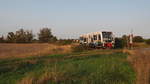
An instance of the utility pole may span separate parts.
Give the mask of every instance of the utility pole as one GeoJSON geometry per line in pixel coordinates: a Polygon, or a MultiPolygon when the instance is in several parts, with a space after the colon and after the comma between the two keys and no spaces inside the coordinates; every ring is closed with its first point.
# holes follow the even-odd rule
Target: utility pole
{"type": "Polygon", "coordinates": [[[129,49],[133,49],[133,29],[131,29],[131,32],[129,36],[129,49]]]}

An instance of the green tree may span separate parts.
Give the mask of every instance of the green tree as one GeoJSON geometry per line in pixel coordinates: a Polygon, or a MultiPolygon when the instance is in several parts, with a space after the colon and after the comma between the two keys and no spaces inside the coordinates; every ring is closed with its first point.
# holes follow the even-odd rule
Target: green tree
{"type": "Polygon", "coordinates": [[[16,31],[16,42],[19,43],[25,43],[26,41],[26,31],[25,33],[24,29],[19,29],[21,30],[16,31]]]}
{"type": "Polygon", "coordinates": [[[144,41],[143,37],[139,36],[135,36],[133,39],[133,42],[144,42],[144,41]]]}
{"type": "Polygon", "coordinates": [[[16,42],[16,37],[14,33],[13,32],[9,32],[7,35],[7,42],[12,43],[16,42]]]}
{"type": "Polygon", "coordinates": [[[51,29],[47,28],[42,28],[44,29],[41,29],[39,34],[38,35],[39,41],[41,42],[45,42],[43,43],[48,42],[53,42],[53,41],[58,39],[52,35],[51,29]]]}
{"type": "Polygon", "coordinates": [[[115,38],[115,49],[122,48],[126,47],[125,46],[125,42],[123,38],[115,38]]]}
{"type": "Polygon", "coordinates": [[[23,29],[19,29],[21,30],[16,31],[16,33],[10,32],[8,33],[7,38],[7,42],[14,43],[27,43],[32,42],[34,36],[32,32],[33,31],[26,30],[26,31],[23,29]]]}
{"type": "Polygon", "coordinates": [[[32,32],[32,31],[27,30],[26,32],[26,36],[25,36],[27,44],[28,43],[29,43],[33,41],[34,36],[32,32]]]}

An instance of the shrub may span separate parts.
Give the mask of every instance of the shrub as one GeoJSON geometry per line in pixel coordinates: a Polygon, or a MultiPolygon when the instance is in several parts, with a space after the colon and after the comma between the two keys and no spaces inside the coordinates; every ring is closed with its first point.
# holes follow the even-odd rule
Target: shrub
{"type": "Polygon", "coordinates": [[[68,45],[73,43],[73,39],[61,39],[57,41],[57,44],[60,45],[68,45]]]}
{"type": "Polygon", "coordinates": [[[133,42],[144,42],[144,39],[140,36],[136,36],[133,38],[133,42]]]}
{"type": "Polygon", "coordinates": [[[150,39],[148,39],[147,41],[146,39],[146,44],[150,45],[150,39]]]}
{"type": "Polygon", "coordinates": [[[124,42],[124,47],[128,47],[128,43],[126,42],[130,39],[129,38],[127,35],[123,35],[122,38],[122,39],[124,42]]]}
{"type": "Polygon", "coordinates": [[[120,38],[115,38],[115,47],[113,48],[117,49],[120,48],[124,48],[126,44],[126,41],[124,39],[120,38]]]}
{"type": "Polygon", "coordinates": [[[89,47],[86,45],[73,45],[72,47],[72,51],[75,52],[82,52],[86,50],[89,50],[89,47]]]}

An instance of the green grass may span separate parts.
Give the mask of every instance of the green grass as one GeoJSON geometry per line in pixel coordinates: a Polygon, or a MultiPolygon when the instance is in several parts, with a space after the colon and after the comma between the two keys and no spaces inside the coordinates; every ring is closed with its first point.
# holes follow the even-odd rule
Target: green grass
{"type": "Polygon", "coordinates": [[[29,83],[30,84],[134,84],[135,80],[135,74],[129,63],[127,62],[126,57],[127,59],[127,54],[121,53],[114,53],[106,55],[107,54],[94,54],[95,52],[96,51],[93,51],[89,52],[83,52],[86,53],[83,57],[79,55],[84,53],[78,53],[59,55],[54,55],[38,57],[33,57],[21,59],[10,59],[0,60],[0,84],[23,84],[24,81],[29,83]],[[93,54],[90,53],[94,52],[93,54]]]}

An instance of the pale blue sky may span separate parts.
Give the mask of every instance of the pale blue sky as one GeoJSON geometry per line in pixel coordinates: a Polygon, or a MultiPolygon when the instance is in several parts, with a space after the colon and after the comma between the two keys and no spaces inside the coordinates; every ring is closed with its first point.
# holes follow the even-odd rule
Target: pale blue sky
{"type": "Polygon", "coordinates": [[[133,29],[134,33],[134,34],[139,35],[146,37],[150,37],[150,0],[0,0],[0,35],[5,34],[10,31],[15,31],[21,28],[33,30],[34,34],[38,32],[40,28],[44,27],[48,27],[51,28],[54,34],[55,35],[60,38],[78,38],[79,35],[85,33],[98,31],[105,30],[112,31],[114,32],[116,36],[121,36],[121,35],[130,33],[131,29],[133,29]]]}

